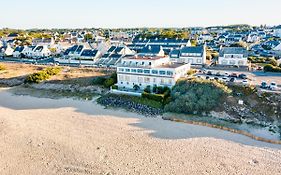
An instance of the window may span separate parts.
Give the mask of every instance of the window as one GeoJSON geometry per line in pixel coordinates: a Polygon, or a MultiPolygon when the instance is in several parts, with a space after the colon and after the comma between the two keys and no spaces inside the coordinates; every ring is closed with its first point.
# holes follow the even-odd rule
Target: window
{"type": "Polygon", "coordinates": [[[160,84],[164,84],[165,82],[166,81],[162,78],[161,77],[160,84]]]}
{"type": "Polygon", "coordinates": [[[172,85],[172,79],[169,79],[168,82],[169,85],[172,85]]]}
{"type": "Polygon", "coordinates": [[[130,72],[130,69],[127,69],[124,71],[129,72],[130,72]]]}
{"type": "Polygon", "coordinates": [[[135,69],[131,69],[131,72],[136,73],[138,71],[135,69]]]}
{"type": "Polygon", "coordinates": [[[125,76],[125,81],[128,81],[126,82],[130,81],[130,77],[129,76],[125,76]]]}
{"type": "Polygon", "coordinates": [[[149,74],[150,72],[150,70],[144,70],[145,75],[146,74],[149,74]]]}
{"type": "Polygon", "coordinates": [[[143,77],[138,77],[138,81],[139,83],[143,83],[143,77]]]}
{"type": "Polygon", "coordinates": [[[166,72],[164,71],[159,71],[160,75],[166,75],[166,72]]]}
{"type": "Polygon", "coordinates": [[[167,75],[173,75],[173,72],[171,71],[167,71],[167,75]]]}
{"type": "Polygon", "coordinates": [[[137,72],[139,73],[143,73],[143,70],[142,69],[138,69],[137,72]]]}
{"type": "Polygon", "coordinates": [[[119,75],[118,77],[119,81],[123,81],[124,79],[122,75],[119,75]]]}
{"type": "Polygon", "coordinates": [[[158,74],[158,71],[156,70],[152,70],[152,74],[158,74]]]}
{"type": "Polygon", "coordinates": [[[150,61],[149,63],[150,67],[152,64],[150,61]]]}
{"type": "Polygon", "coordinates": [[[125,70],[123,68],[119,68],[119,71],[122,72],[125,70]]]}
{"type": "Polygon", "coordinates": [[[233,64],[234,66],[235,62],[234,60],[230,60],[229,62],[232,66],[233,64]]]}
{"type": "Polygon", "coordinates": [[[150,78],[146,78],[148,77],[144,78],[144,82],[146,83],[150,83],[150,78]]]}

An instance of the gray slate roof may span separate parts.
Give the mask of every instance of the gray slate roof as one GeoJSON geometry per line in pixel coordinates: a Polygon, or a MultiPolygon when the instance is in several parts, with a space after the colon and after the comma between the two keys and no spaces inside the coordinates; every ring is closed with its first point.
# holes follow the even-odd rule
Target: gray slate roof
{"type": "Polygon", "coordinates": [[[243,54],[243,57],[248,57],[248,52],[245,48],[241,47],[225,47],[221,49],[219,55],[221,57],[222,57],[226,54],[243,54]]]}

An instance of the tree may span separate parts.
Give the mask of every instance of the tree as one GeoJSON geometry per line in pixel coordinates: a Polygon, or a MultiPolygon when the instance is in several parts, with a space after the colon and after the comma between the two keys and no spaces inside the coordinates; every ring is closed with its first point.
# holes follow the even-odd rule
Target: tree
{"type": "Polygon", "coordinates": [[[93,39],[93,35],[91,33],[87,33],[86,35],[85,33],[84,39],[87,41],[89,41],[93,39]]]}
{"type": "Polygon", "coordinates": [[[134,85],[133,88],[136,92],[137,91],[141,89],[140,88],[138,85],[134,85]]]}
{"type": "Polygon", "coordinates": [[[106,79],[104,83],[104,87],[108,88],[115,84],[115,82],[113,78],[110,78],[106,79]]]}

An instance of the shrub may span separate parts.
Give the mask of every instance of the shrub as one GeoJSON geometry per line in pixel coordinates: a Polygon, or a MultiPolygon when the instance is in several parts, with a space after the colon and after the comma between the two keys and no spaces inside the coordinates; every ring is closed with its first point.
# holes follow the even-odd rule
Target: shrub
{"type": "Polygon", "coordinates": [[[103,85],[104,85],[105,88],[108,88],[115,84],[115,82],[113,78],[109,78],[105,80],[103,85]]]}
{"type": "Polygon", "coordinates": [[[272,57],[269,61],[269,65],[270,64],[274,66],[278,66],[278,65],[277,61],[273,58],[272,57]]]}
{"type": "Polygon", "coordinates": [[[163,103],[164,99],[164,95],[160,94],[152,94],[145,92],[143,92],[142,95],[142,97],[148,99],[156,101],[163,103]]]}
{"type": "Polygon", "coordinates": [[[25,81],[27,83],[39,83],[50,78],[52,76],[59,74],[59,73],[61,70],[61,68],[59,67],[51,67],[44,69],[38,72],[32,74],[28,76],[27,77],[25,81]]]}
{"type": "Polygon", "coordinates": [[[264,66],[264,71],[267,72],[281,72],[281,68],[279,67],[274,66],[270,64],[268,64],[264,66]]]}
{"type": "Polygon", "coordinates": [[[148,85],[144,90],[144,92],[149,93],[151,93],[151,86],[148,85]]]}
{"type": "Polygon", "coordinates": [[[192,75],[196,73],[196,70],[192,69],[190,69],[187,73],[187,75],[192,75]]]}
{"type": "Polygon", "coordinates": [[[171,112],[191,114],[195,112],[199,113],[204,112],[209,112],[220,103],[220,99],[225,95],[231,93],[231,90],[225,85],[215,81],[203,80],[193,79],[188,80],[182,80],[177,83],[172,90],[171,95],[171,99],[167,98],[168,102],[170,100],[171,102],[165,106],[165,111],[171,112]]]}
{"type": "Polygon", "coordinates": [[[0,71],[2,71],[6,69],[4,65],[0,65],[0,71]]]}
{"type": "Polygon", "coordinates": [[[61,72],[62,68],[60,67],[49,67],[45,69],[45,71],[48,75],[52,76],[57,75],[61,72]]]}
{"type": "Polygon", "coordinates": [[[118,86],[117,85],[113,85],[112,88],[113,89],[118,89],[118,86]]]}
{"type": "Polygon", "coordinates": [[[44,71],[40,71],[38,72],[30,75],[26,78],[26,82],[29,83],[40,83],[42,81],[46,80],[50,78],[50,75],[48,74],[44,71]]]}
{"type": "Polygon", "coordinates": [[[106,78],[104,77],[96,77],[98,78],[94,78],[93,83],[95,85],[103,85],[106,80],[106,78]]]}

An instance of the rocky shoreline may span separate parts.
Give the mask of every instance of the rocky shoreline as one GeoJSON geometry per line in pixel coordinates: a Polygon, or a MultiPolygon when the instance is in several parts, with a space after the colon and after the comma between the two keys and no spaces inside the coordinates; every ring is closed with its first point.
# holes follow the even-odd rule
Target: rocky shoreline
{"type": "Polygon", "coordinates": [[[106,107],[123,108],[129,111],[133,112],[146,116],[153,117],[161,115],[164,113],[163,109],[159,109],[155,108],[145,105],[136,103],[126,99],[124,99],[120,97],[102,97],[97,100],[99,104],[100,104],[106,107]]]}

